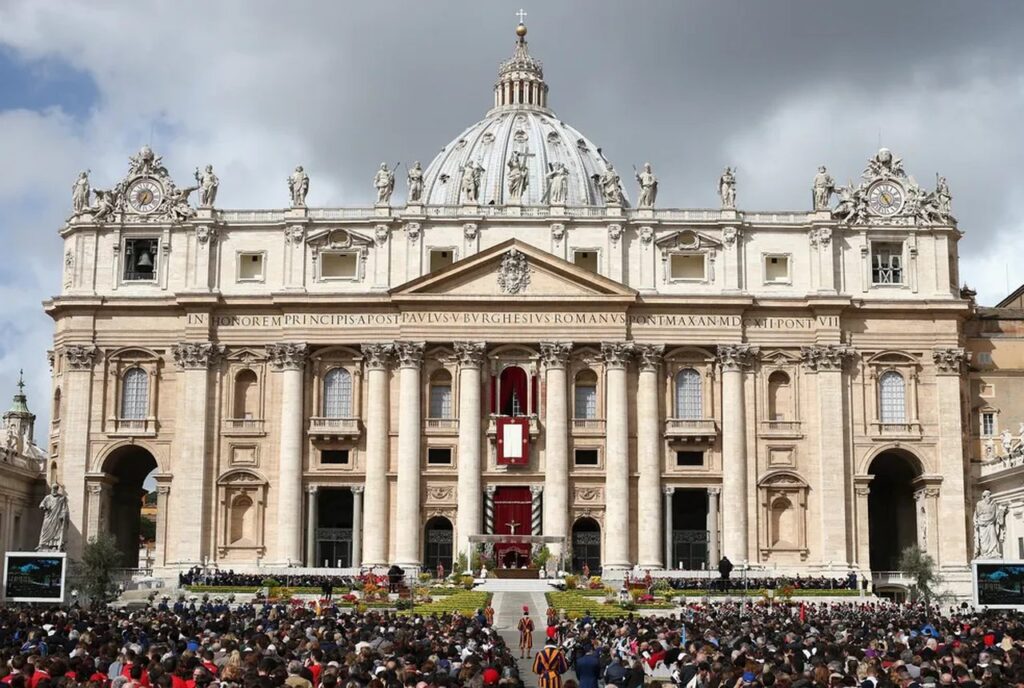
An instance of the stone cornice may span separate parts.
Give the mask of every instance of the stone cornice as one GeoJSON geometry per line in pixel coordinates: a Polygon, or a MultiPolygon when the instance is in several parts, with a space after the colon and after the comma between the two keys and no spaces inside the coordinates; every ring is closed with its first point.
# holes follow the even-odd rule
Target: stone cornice
{"type": "Polygon", "coordinates": [[[185,370],[208,369],[224,354],[225,347],[211,342],[181,342],[173,347],[172,351],[175,363],[178,368],[185,370]]]}
{"type": "Polygon", "coordinates": [[[309,353],[309,346],[305,343],[279,343],[277,344],[271,344],[267,346],[268,357],[272,365],[275,370],[301,370],[304,366],[309,353]]]}
{"type": "Polygon", "coordinates": [[[540,359],[545,369],[554,369],[565,368],[573,346],[573,342],[540,342],[540,359]]]}

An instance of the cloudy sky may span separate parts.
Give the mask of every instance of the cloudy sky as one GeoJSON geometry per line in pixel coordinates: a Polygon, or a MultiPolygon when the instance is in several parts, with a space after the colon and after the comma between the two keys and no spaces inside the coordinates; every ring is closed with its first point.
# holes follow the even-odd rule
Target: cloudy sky
{"type": "MultiPolygon", "coordinates": [[[[213,163],[222,181],[217,203],[223,207],[282,207],[286,201],[284,178],[300,162],[311,173],[311,205],[368,204],[373,200],[370,179],[380,161],[428,160],[489,108],[497,64],[511,53],[518,0],[283,2],[244,0],[140,2],[0,0],[0,228],[4,243],[0,284],[0,404],[24,366],[32,405],[46,427],[48,386],[45,356],[52,330],[39,302],[58,291],[63,257],[57,232],[70,209],[70,184],[81,169],[91,169],[94,186],[108,187],[125,173],[128,155],[149,142],[182,182],[198,164],[213,163]]],[[[739,166],[738,198],[741,209],[804,209],[810,202],[809,183],[817,165],[826,164],[839,182],[856,177],[881,143],[903,158],[909,173],[930,186],[937,171],[949,178],[962,231],[963,277],[989,305],[1024,280],[1024,70],[1024,2],[840,1],[547,0],[526,5],[531,53],[543,61],[553,109],[599,145],[620,170],[649,159],[661,179],[659,206],[706,207],[716,205],[715,181],[724,164],[739,166]]]]}

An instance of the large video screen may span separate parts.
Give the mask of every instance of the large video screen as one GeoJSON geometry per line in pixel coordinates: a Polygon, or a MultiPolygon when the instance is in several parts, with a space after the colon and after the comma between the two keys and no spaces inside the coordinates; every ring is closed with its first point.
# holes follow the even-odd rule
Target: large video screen
{"type": "Polygon", "coordinates": [[[7,553],[5,564],[4,579],[5,599],[10,602],[62,602],[64,595],[65,572],[66,559],[64,554],[38,553],[7,553]]]}
{"type": "Polygon", "coordinates": [[[976,597],[978,605],[1000,607],[1024,607],[1024,562],[981,563],[976,561],[975,566],[976,597]]]}

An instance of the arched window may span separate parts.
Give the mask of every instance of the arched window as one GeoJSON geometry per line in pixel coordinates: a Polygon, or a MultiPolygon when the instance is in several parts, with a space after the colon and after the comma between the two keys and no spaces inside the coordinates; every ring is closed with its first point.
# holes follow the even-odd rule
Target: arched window
{"type": "Polygon", "coordinates": [[[452,399],[452,378],[450,372],[444,369],[440,369],[431,376],[429,395],[429,418],[448,419],[453,418],[452,399]]]}
{"type": "Polygon", "coordinates": [[[253,419],[257,417],[258,397],[258,379],[256,373],[248,368],[239,372],[235,378],[234,397],[234,419],[253,419]]]}
{"type": "Polygon", "coordinates": [[[338,367],[330,370],[324,378],[323,413],[326,418],[347,418],[352,416],[352,376],[346,369],[338,367]]]}
{"type": "Polygon", "coordinates": [[[768,377],[768,408],[769,420],[773,421],[792,420],[793,416],[793,402],[792,387],[789,375],[783,371],[774,371],[768,377]]]}
{"type": "Polygon", "coordinates": [[[880,419],[881,423],[906,423],[906,411],[905,404],[906,398],[905,381],[902,375],[895,371],[887,371],[879,377],[880,419]]]}
{"type": "Polygon", "coordinates": [[[579,372],[576,376],[575,381],[574,404],[574,417],[580,419],[597,419],[597,376],[594,371],[587,369],[579,372]]]}
{"type": "Polygon", "coordinates": [[[232,501],[230,514],[229,533],[229,540],[232,544],[244,541],[254,541],[254,530],[255,510],[253,500],[246,495],[239,495],[232,501]]]}
{"type": "Polygon", "coordinates": [[[52,420],[55,421],[59,421],[61,412],[61,391],[59,387],[55,390],[53,399],[52,420]]]}
{"type": "Polygon", "coordinates": [[[131,368],[124,374],[121,405],[121,418],[128,420],[145,420],[148,415],[148,374],[142,368],[131,368]]]}
{"type": "Polygon", "coordinates": [[[676,411],[676,418],[691,420],[703,419],[703,407],[702,390],[700,372],[689,368],[678,372],[675,379],[676,411]]]}

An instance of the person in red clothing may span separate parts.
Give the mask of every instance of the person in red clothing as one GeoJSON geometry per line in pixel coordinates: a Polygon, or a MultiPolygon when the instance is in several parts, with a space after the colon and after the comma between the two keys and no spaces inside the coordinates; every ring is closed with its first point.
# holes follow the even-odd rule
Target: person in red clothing
{"type": "Polygon", "coordinates": [[[40,658],[36,658],[35,664],[33,664],[34,668],[31,678],[28,683],[29,688],[36,688],[40,681],[45,680],[50,680],[51,676],[45,669],[45,662],[40,658]]]}

